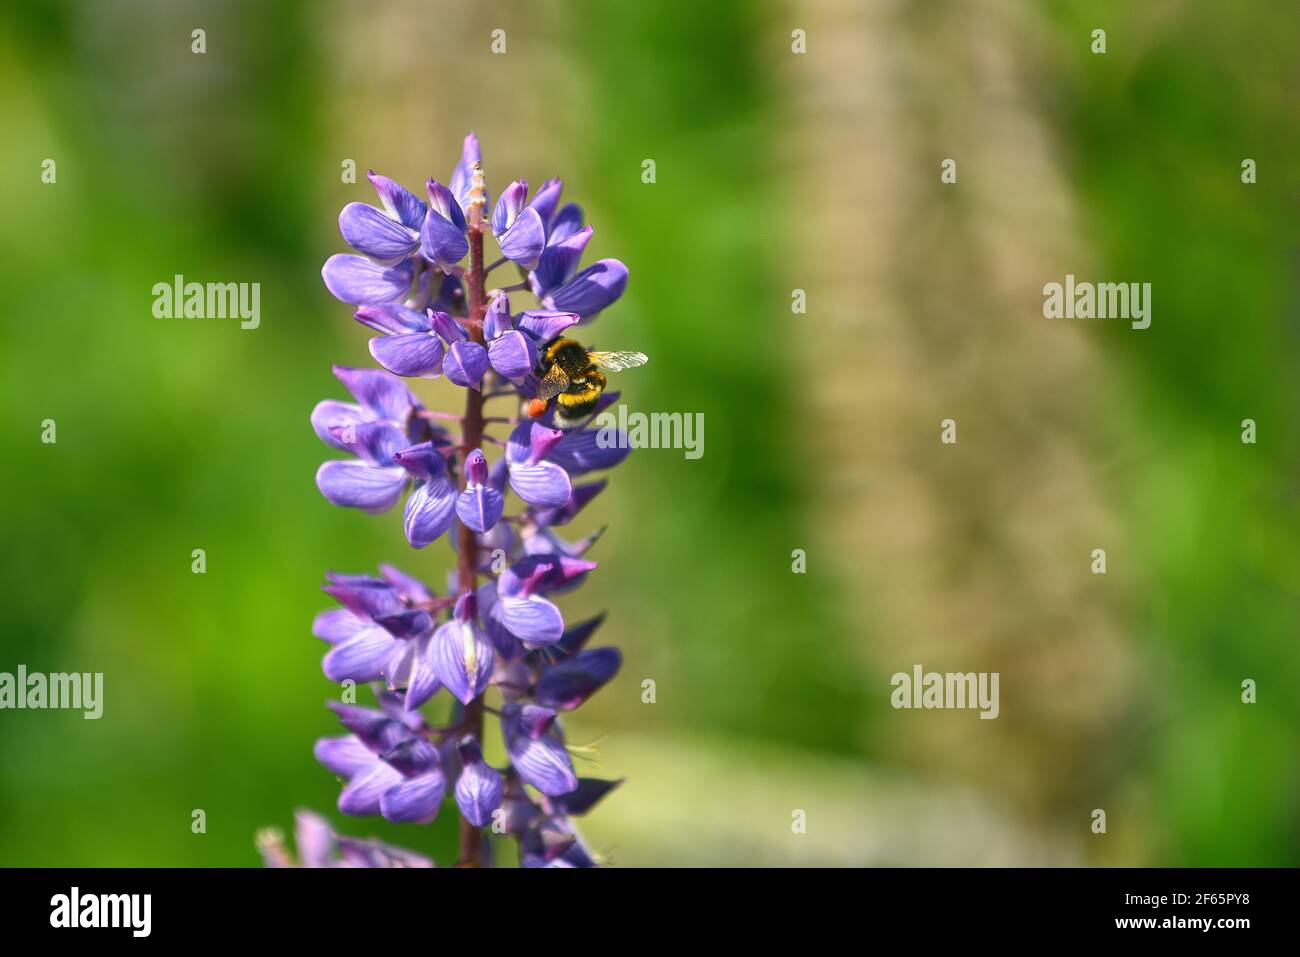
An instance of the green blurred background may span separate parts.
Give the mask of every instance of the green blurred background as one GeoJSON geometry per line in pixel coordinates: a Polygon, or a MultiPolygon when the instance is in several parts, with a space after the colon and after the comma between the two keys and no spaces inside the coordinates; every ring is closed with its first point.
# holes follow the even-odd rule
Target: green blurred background
{"type": "MultiPolygon", "coordinates": [[[[323,570],[366,571],[385,559],[440,584],[452,557],[442,544],[411,554],[394,513],[377,519],[327,506],[311,480],[326,452],[307,425],[315,401],[343,397],[329,364],[368,364],[365,333],[319,281],[342,204],[374,195],[339,176],[345,159],[413,184],[449,173],[466,130],[481,136],[490,186],[560,174],[597,229],[587,260],[617,255],[632,269],[628,293],[590,332],[601,347],[643,349],[653,362],[622,383],[630,409],[704,413],[705,456],[649,449],[632,456],[580,525],[611,525],[593,554],[602,570],[563,606],[571,618],[608,609],[601,640],[625,649],[624,671],[569,723],[571,741],[600,743],[595,775],[629,778],[583,825],[611,864],[998,864],[1283,865],[1300,861],[1300,402],[1300,244],[1296,242],[1300,7],[1271,3],[607,3],[21,2],[0,9],[0,447],[5,505],[0,512],[0,671],[103,671],[105,716],[88,722],[77,712],[0,711],[0,865],[254,865],[254,831],[315,807],[342,828],[454,859],[452,814],[423,829],[339,818],[336,782],[311,759],[312,740],[335,731],[311,625],[323,570]],[[913,666],[1001,673],[1001,716],[891,710],[889,676],[913,666]],[[1041,318],[1043,283],[1079,279],[1153,283],[1153,326],[1041,318]],[[179,273],[190,280],[261,283],[261,325],[152,317],[152,286],[179,273]],[[958,421],[958,445],[939,444],[939,421],[958,421]],[[1108,574],[1090,574],[1092,548],[1107,549],[1108,574]],[[939,184],[943,159],[958,161],[958,184],[939,184]],[[1240,442],[1242,419],[1257,420],[1258,444],[1240,442]],[[1258,184],[1240,182],[1242,159],[1257,161],[1258,184]],[[1259,682],[1257,705],[1239,700],[1245,678],[1259,682]],[[791,314],[791,290],[806,290],[808,313],[791,314]],[[1108,812],[1107,834],[1090,832],[1092,809],[1108,812]],[[206,550],[207,574],[191,574],[192,549],[206,550]],[[1090,52],[1094,28],[1107,30],[1107,54],[1090,52]],[[57,444],[40,442],[42,420],[57,421],[57,444]],[[807,31],[807,54],[791,52],[791,30],[807,31]],[[794,548],[807,551],[807,574],[791,574],[794,548]],[[506,30],[507,53],[490,53],[492,30],[506,30]],[[191,53],[193,29],[206,30],[206,54],[191,53]]],[[[453,392],[434,382],[421,393],[436,408],[453,392]]]]}

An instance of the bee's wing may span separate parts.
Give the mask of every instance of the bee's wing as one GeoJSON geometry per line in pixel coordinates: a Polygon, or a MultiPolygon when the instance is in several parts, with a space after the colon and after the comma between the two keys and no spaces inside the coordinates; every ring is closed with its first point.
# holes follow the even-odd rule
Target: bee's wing
{"type": "Polygon", "coordinates": [[[607,371],[619,371],[643,365],[648,362],[648,356],[638,352],[593,352],[588,353],[590,361],[598,367],[607,371]]]}
{"type": "Polygon", "coordinates": [[[558,364],[553,364],[539,382],[537,392],[537,398],[548,401],[565,390],[570,385],[570,380],[558,364]]]}

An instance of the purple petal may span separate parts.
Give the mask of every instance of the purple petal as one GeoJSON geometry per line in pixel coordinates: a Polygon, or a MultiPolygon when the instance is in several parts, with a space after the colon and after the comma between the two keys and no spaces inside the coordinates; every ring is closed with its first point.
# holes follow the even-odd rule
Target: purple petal
{"type": "Polygon", "coordinates": [[[403,641],[400,647],[391,658],[384,672],[385,690],[400,697],[409,684],[412,665],[423,639],[418,638],[408,641],[403,641]]]}
{"type": "MultiPolygon", "coordinates": [[[[386,690],[376,690],[376,696],[385,714],[400,725],[408,734],[423,735],[429,731],[429,727],[421,714],[405,709],[401,694],[386,690]]],[[[428,642],[432,637],[431,635],[411,643],[427,647],[428,642]]]]}
{"type": "MultiPolygon", "coordinates": [[[[497,587],[495,581],[488,581],[477,590],[476,597],[481,610],[484,629],[495,650],[498,659],[505,662],[510,662],[517,657],[523,649],[517,639],[496,619],[494,610],[497,600],[497,587]]],[[[532,680],[531,675],[524,675],[521,684],[530,685],[532,680]]],[[[502,691],[508,694],[508,689],[502,691]]]]}
{"type": "Polygon", "coordinates": [[[343,430],[349,425],[354,426],[372,419],[372,414],[357,405],[333,400],[324,400],[316,405],[311,415],[311,424],[318,437],[331,446],[345,451],[348,447],[332,432],[336,429],[343,430]]]}
{"type": "Polygon", "coordinates": [[[380,332],[391,334],[403,334],[413,332],[429,331],[429,323],[425,315],[397,303],[385,303],[360,307],[354,313],[354,319],[380,332]]]}
{"type": "Polygon", "coordinates": [[[377,756],[352,734],[344,736],[318,739],[314,747],[314,755],[319,763],[335,774],[349,779],[359,772],[379,762],[377,756]]]}
{"type": "Polygon", "coordinates": [[[549,243],[542,252],[537,266],[533,274],[533,290],[540,296],[544,296],[569,280],[573,275],[593,232],[593,228],[589,226],[563,241],[549,243]]]}
{"type": "Polygon", "coordinates": [[[509,299],[507,293],[501,292],[493,297],[488,305],[484,319],[484,338],[490,342],[512,328],[509,299]]]}
{"type": "Polygon", "coordinates": [[[483,762],[482,752],[477,740],[473,734],[468,734],[463,736],[456,746],[456,753],[461,767],[466,768],[483,762]]]}
{"type": "Polygon", "coordinates": [[[493,813],[501,804],[504,791],[504,780],[498,771],[480,762],[465,767],[456,782],[455,793],[457,804],[463,816],[474,826],[481,827],[489,823],[493,813]]]}
{"type": "Polygon", "coordinates": [[[330,860],[336,848],[335,835],[327,822],[321,816],[299,809],[295,814],[295,843],[302,866],[309,868],[322,868],[330,866],[330,860]]]}
{"type": "Polygon", "coordinates": [[[525,421],[516,426],[508,437],[506,459],[511,464],[533,465],[545,458],[548,454],[565,436],[565,432],[534,422],[525,421]]]}
{"type": "Polygon", "coordinates": [[[528,597],[499,595],[491,613],[497,621],[519,640],[535,646],[551,644],[562,638],[564,630],[563,618],[558,608],[546,599],[535,595],[528,597]]]}
{"type": "Polygon", "coordinates": [[[331,585],[349,588],[372,588],[392,591],[392,586],[382,578],[367,574],[352,574],[327,571],[324,576],[331,585]]]}
{"type": "Polygon", "coordinates": [[[411,778],[424,774],[439,766],[439,756],[437,748],[427,741],[416,737],[408,737],[380,755],[385,762],[396,769],[405,777],[411,778]]]}
{"type": "Polygon", "coordinates": [[[352,637],[364,629],[372,626],[370,621],[345,608],[339,609],[335,608],[318,613],[313,622],[312,629],[313,635],[332,645],[352,637]]]}
{"type": "Polygon", "coordinates": [[[381,564],[379,568],[384,580],[393,587],[399,596],[411,602],[419,602],[428,601],[433,598],[433,593],[421,581],[389,564],[381,564]]]}
{"type": "Polygon", "coordinates": [[[457,385],[478,389],[482,378],[489,365],[488,354],[482,345],[471,341],[461,341],[452,344],[443,361],[443,371],[449,381],[457,385]]]}
{"type": "Polygon", "coordinates": [[[517,180],[509,185],[500,195],[491,216],[491,226],[494,233],[498,237],[513,226],[524,207],[528,189],[526,180],[517,180]]]}
{"type": "Polygon", "coordinates": [[[546,795],[560,795],[573,791],[578,784],[570,756],[560,742],[550,735],[534,738],[529,736],[521,726],[518,706],[507,705],[503,713],[502,728],[511,762],[519,777],[546,795]]]}
{"type": "Polygon", "coordinates": [[[385,209],[403,225],[417,232],[422,226],[426,208],[424,202],[391,179],[370,171],[367,176],[375,189],[385,209]]]}
{"type": "Polygon", "coordinates": [[[405,708],[411,711],[419,707],[433,696],[442,687],[429,659],[426,643],[424,654],[416,654],[412,662],[406,691],[405,708]]]}
{"type": "Polygon", "coordinates": [[[342,813],[357,816],[366,816],[380,813],[382,796],[390,789],[402,783],[404,779],[398,771],[383,762],[376,762],[370,769],[355,776],[339,795],[338,808],[342,813]]]}
{"type": "Polygon", "coordinates": [[[332,369],[335,375],[358,401],[378,417],[401,425],[405,424],[413,409],[419,409],[420,405],[411,392],[401,380],[386,372],[367,368],[354,368],[335,365],[332,369]]]}
{"type": "Polygon", "coordinates": [[[467,225],[463,208],[450,190],[433,179],[429,179],[426,184],[426,188],[429,200],[429,209],[448,221],[462,234],[466,233],[467,225]]]}
{"type": "Polygon", "coordinates": [[[453,614],[456,621],[462,624],[469,623],[478,616],[478,604],[476,594],[469,590],[458,597],[455,604],[453,614]]]}
{"type": "Polygon", "coordinates": [[[574,841],[557,856],[546,863],[546,868],[593,868],[598,866],[590,851],[576,836],[574,841]]]}
{"type": "Polygon", "coordinates": [[[534,465],[515,464],[510,466],[508,476],[511,489],[524,501],[530,505],[543,508],[557,508],[569,504],[571,493],[571,483],[568,473],[561,467],[550,462],[540,462],[534,465]]]}
{"type": "Polygon", "coordinates": [[[489,360],[493,368],[505,378],[514,381],[522,380],[537,365],[537,354],[533,340],[520,331],[510,330],[501,334],[491,342],[488,353],[489,360]]]}
{"type": "Polygon", "coordinates": [[[562,208],[556,216],[550,221],[549,236],[549,243],[559,243],[565,241],[583,228],[584,218],[583,212],[580,206],[571,203],[562,208]]]}
{"type": "Polygon", "coordinates": [[[571,710],[581,705],[614,676],[621,664],[622,656],[616,648],[602,648],[584,652],[550,667],[543,675],[535,688],[534,699],[538,704],[560,710],[571,710]]]}
{"type": "Polygon", "coordinates": [[[340,232],[347,243],[360,252],[379,260],[396,260],[406,257],[420,245],[419,231],[410,229],[372,206],[357,202],[345,205],[339,216],[340,232]]]}
{"type": "Polygon", "coordinates": [[[407,480],[406,474],[401,468],[372,466],[363,462],[331,460],[324,463],[316,474],[316,484],[327,500],[338,506],[359,508],[372,513],[379,513],[390,509],[400,496],[407,480]]]}
{"type": "Polygon", "coordinates": [[[394,464],[394,456],[409,442],[401,430],[391,422],[384,420],[376,420],[336,428],[332,433],[333,438],[347,450],[371,465],[386,467],[394,464]]]}
{"type": "Polygon", "coordinates": [[[569,823],[555,816],[549,816],[543,818],[532,831],[523,835],[520,842],[521,866],[528,867],[541,867],[564,866],[555,862],[576,843],[577,837],[569,823]]]}
{"type": "Polygon", "coordinates": [[[446,313],[430,310],[428,314],[428,318],[432,329],[449,345],[468,340],[468,333],[458,320],[446,313]]]}
{"type": "Polygon", "coordinates": [[[357,576],[343,576],[329,573],[329,583],[323,589],[356,615],[366,619],[373,619],[398,613],[406,608],[393,587],[384,581],[357,576]]]}
{"type": "MultiPolygon", "coordinates": [[[[498,661],[514,664],[516,659],[520,657],[525,650],[519,641],[502,625],[494,617],[486,617],[484,621],[484,629],[493,645],[498,661]]],[[[513,689],[503,689],[503,694],[509,697],[513,695],[517,697],[519,693],[513,689]]],[[[515,676],[523,678],[522,685],[532,681],[528,674],[515,676]]]]}
{"type": "Polygon", "coordinates": [[[380,800],[380,810],[384,818],[391,822],[427,824],[436,818],[445,793],[445,780],[440,770],[436,769],[419,776],[402,780],[384,792],[380,800]]]}
{"type": "Polygon", "coordinates": [[[567,655],[573,655],[580,651],[605,619],[605,614],[603,613],[567,628],[559,641],[555,646],[555,650],[567,655]]]}
{"type": "Polygon", "coordinates": [[[370,339],[369,346],[371,354],[383,367],[397,375],[411,377],[435,378],[439,373],[443,355],[443,344],[440,338],[431,332],[422,332],[378,337],[370,339]]]}
{"type": "Polygon", "coordinates": [[[474,164],[481,163],[481,153],[478,141],[474,134],[470,133],[465,138],[463,145],[462,156],[453,173],[450,180],[450,190],[462,209],[467,208],[472,182],[472,173],[474,164]]]}
{"type": "Polygon", "coordinates": [[[430,633],[433,628],[433,619],[428,611],[421,609],[406,609],[394,614],[375,617],[375,622],[393,637],[404,641],[408,641],[430,633]]]}
{"type": "Polygon", "coordinates": [[[558,713],[553,709],[532,704],[526,704],[518,707],[516,717],[520,729],[531,738],[536,739],[549,732],[558,717],[558,713]]]}
{"type": "Polygon", "coordinates": [[[559,589],[597,567],[596,563],[560,554],[547,553],[528,557],[512,565],[503,572],[498,580],[498,591],[502,596],[527,597],[536,593],[544,593],[559,589]]]}
{"type": "Polygon", "coordinates": [[[480,534],[485,533],[494,527],[500,519],[504,510],[504,496],[491,486],[482,484],[465,488],[457,499],[456,511],[461,520],[467,527],[480,534]]]}
{"type": "Polygon", "coordinates": [[[360,683],[378,680],[384,675],[388,663],[402,648],[402,643],[381,628],[368,628],[349,639],[334,646],[324,657],[322,665],[325,675],[332,681],[339,682],[350,680],[360,683]]]}
{"type": "Polygon", "coordinates": [[[538,525],[544,527],[565,525],[575,517],[582,509],[587,504],[607,486],[607,480],[603,479],[598,481],[572,487],[572,500],[564,506],[554,509],[541,511],[534,516],[538,525]]]}
{"type": "Polygon", "coordinates": [[[462,703],[467,704],[487,688],[494,661],[493,648],[480,628],[473,624],[453,621],[442,625],[435,634],[430,646],[430,652],[435,672],[443,685],[462,703]]]}
{"type": "Polygon", "coordinates": [[[532,269],[536,267],[546,242],[546,230],[541,218],[535,209],[525,208],[510,228],[498,237],[502,255],[526,269],[532,269]]]}
{"type": "Polygon", "coordinates": [[[372,840],[363,840],[346,837],[339,837],[338,844],[340,855],[345,862],[343,866],[361,868],[431,868],[435,866],[431,859],[408,850],[372,840]]]}
{"type": "Polygon", "coordinates": [[[539,525],[526,532],[523,537],[524,553],[529,556],[555,555],[559,556],[580,557],[601,537],[604,531],[603,527],[576,541],[570,542],[563,539],[551,528],[539,525]]]}
{"type": "Polygon", "coordinates": [[[328,290],[337,298],[346,303],[357,305],[389,302],[406,297],[414,274],[411,265],[406,261],[390,266],[381,265],[359,256],[344,254],[337,254],[328,258],[322,269],[322,276],[328,290]]]}
{"type": "Polygon", "coordinates": [[[578,816],[587,812],[607,794],[621,784],[623,780],[579,779],[577,788],[568,794],[552,797],[549,802],[555,810],[567,816],[578,816]]]}
{"type": "Polygon", "coordinates": [[[578,323],[581,317],[571,312],[544,311],[534,310],[521,313],[517,327],[529,334],[539,343],[546,343],[559,335],[566,329],[578,323]]]}
{"type": "Polygon", "coordinates": [[[468,485],[482,485],[487,483],[489,473],[485,455],[481,449],[475,449],[465,458],[464,469],[464,474],[468,485]]]}
{"type": "Polygon", "coordinates": [[[585,319],[590,318],[618,299],[625,289],[628,277],[627,267],[617,259],[603,259],[583,270],[548,296],[544,304],[555,310],[575,312],[585,319]]]}
{"type": "Polygon", "coordinates": [[[497,460],[492,466],[489,475],[489,484],[496,488],[504,493],[506,486],[508,467],[508,462],[504,457],[497,460]]]}
{"type": "Polygon", "coordinates": [[[430,440],[396,452],[393,457],[395,462],[415,478],[425,480],[448,476],[446,461],[441,453],[430,440]]]}
{"type": "Polygon", "coordinates": [[[548,180],[541,185],[528,205],[538,212],[544,223],[550,223],[554,215],[562,189],[562,181],[556,178],[548,180]]]}
{"type": "Polygon", "coordinates": [[[373,709],[332,701],[326,703],[339,719],[340,723],[372,751],[385,751],[411,736],[409,730],[382,712],[373,709]]]}
{"type": "Polygon", "coordinates": [[[602,447],[599,438],[602,429],[584,429],[567,433],[549,454],[548,460],[559,465],[572,475],[578,475],[590,471],[611,468],[625,459],[630,452],[630,445],[626,440],[626,434],[618,430],[614,430],[613,442],[607,447],[602,447]]]}
{"type": "Polygon", "coordinates": [[[468,242],[463,228],[457,226],[445,218],[431,207],[427,212],[421,232],[421,250],[425,258],[444,269],[448,269],[461,261],[468,251],[468,242]]]}
{"type": "Polygon", "coordinates": [[[404,530],[409,543],[415,548],[423,548],[434,541],[450,528],[454,521],[457,495],[454,488],[446,476],[428,480],[418,486],[407,501],[404,514],[404,530]]]}

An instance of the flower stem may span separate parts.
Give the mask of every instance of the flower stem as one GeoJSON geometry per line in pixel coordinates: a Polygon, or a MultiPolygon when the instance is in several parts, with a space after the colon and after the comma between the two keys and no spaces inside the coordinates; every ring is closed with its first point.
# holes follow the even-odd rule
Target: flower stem
{"type": "MultiPolygon", "coordinates": [[[[465,275],[468,297],[468,314],[465,326],[473,341],[483,343],[483,321],[486,309],[486,274],[483,251],[483,217],[485,201],[482,192],[477,189],[472,192],[467,216],[470,265],[465,275]]],[[[459,524],[458,555],[458,586],[462,593],[475,591],[477,582],[476,566],[478,547],[476,533],[463,524],[459,524]]],[[[483,436],[485,399],[480,389],[468,388],[461,430],[463,446],[470,451],[480,446],[483,436]]],[[[458,867],[477,867],[483,864],[482,830],[462,817],[460,821],[458,867]]],[[[480,695],[466,706],[463,723],[468,732],[481,742],[483,726],[483,703],[480,695]]],[[[467,484],[462,460],[461,489],[467,484]]],[[[481,181],[481,171],[475,170],[476,187],[481,181]]]]}

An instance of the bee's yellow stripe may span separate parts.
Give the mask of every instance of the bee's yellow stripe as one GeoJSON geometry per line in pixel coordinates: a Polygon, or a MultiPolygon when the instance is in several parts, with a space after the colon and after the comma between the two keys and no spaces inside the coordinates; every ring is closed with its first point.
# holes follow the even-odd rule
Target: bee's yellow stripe
{"type": "Polygon", "coordinates": [[[599,397],[601,390],[592,384],[577,392],[567,392],[561,393],[556,397],[559,404],[568,408],[579,406],[593,402],[599,397]]]}

